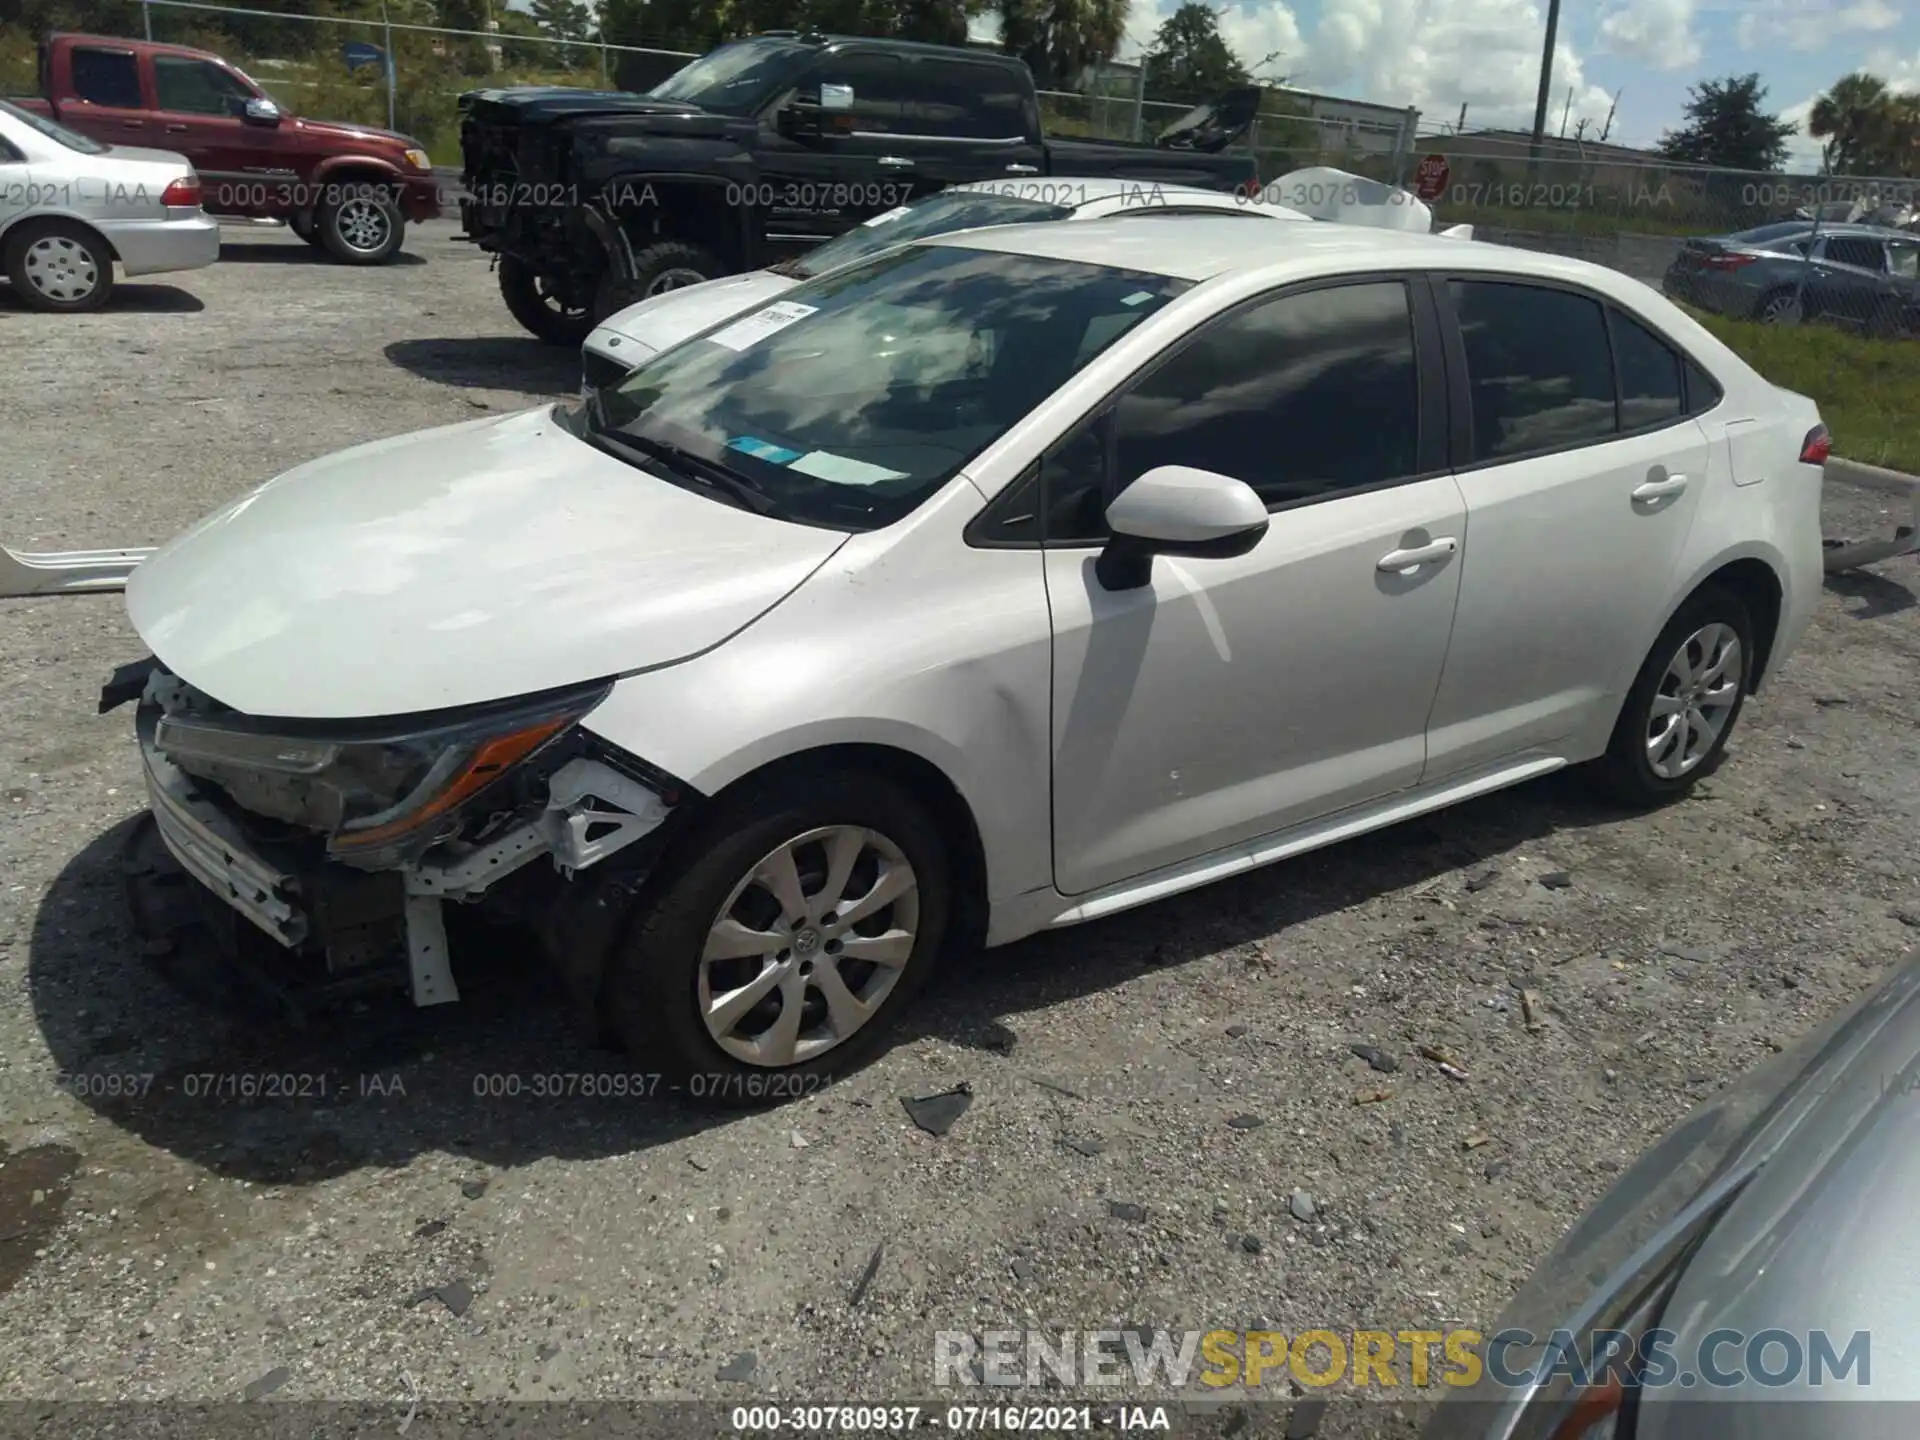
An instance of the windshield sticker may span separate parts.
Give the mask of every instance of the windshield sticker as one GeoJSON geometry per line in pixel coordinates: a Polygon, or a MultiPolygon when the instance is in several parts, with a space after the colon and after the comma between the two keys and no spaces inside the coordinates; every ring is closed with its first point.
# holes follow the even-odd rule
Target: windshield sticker
{"type": "Polygon", "coordinates": [[[727,440],[727,447],[774,465],[785,465],[801,457],[802,452],[778,446],[770,442],[752,437],[742,436],[727,440]]]}
{"type": "Polygon", "coordinates": [[[1120,303],[1130,307],[1137,306],[1154,298],[1153,294],[1148,291],[1138,291],[1122,299],[1120,303]]]}
{"type": "Polygon", "coordinates": [[[735,351],[743,351],[816,311],[817,307],[791,302],[776,302],[707,336],[710,341],[735,351]]]}
{"type": "Polygon", "coordinates": [[[790,467],[793,471],[835,483],[858,485],[872,485],[907,477],[905,473],[836,455],[829,452],[815,451],[806,454],[794,461],[790,467]]]}
{"type": "Polygon", "coordinates": [[[909,206],[900,206],[876,216],[864,223],[864,228],[871,228],[895,221],[907,213],[909,206]]]}

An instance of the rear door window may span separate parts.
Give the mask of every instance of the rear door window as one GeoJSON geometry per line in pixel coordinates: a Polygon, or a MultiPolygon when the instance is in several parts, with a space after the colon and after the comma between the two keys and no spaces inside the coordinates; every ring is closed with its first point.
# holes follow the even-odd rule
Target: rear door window
{"type": "Polygon", "coordinates": [[[1605,316],[1599,301],[1568,291],[1509,281],[1454,280],[1449,287],[1464,345],[1473,419],[1472,459],[1477,462],[1508,459],[1608,439],[1617,432],[1614,377],[1605,316]]]}
{"type": "Polygon", "coordinates": [[[137,59],[132,53],[88,47],[74,47],[70,52],[71,79],[74,95],[95,105],[139,110],[143,105],[137,59]]]}

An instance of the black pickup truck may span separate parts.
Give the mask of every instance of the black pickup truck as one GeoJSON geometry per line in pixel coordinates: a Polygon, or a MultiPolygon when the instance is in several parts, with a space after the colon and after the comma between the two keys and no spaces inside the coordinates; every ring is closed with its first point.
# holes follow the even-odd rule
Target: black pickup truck
{"type": "Polygon", "coordinates": [[[1045,138],[1032,73],[1017,59],[955,47],[773,31],[724,45],[642,94],[539,87],[481,90],[460,97],[464,236],[498,257],[502,298],[523,327],[552,344],[577,344],[598,319],[644,296],[786,260],[878,215],[950,185],[1006,177],[1103,177],[1231,190],[1259,184],[1252,156],[1222,153],[1246,132],[1258,107],[1259,90],[1245,87],[1193,111],[1146,144],[1045,138]]]}

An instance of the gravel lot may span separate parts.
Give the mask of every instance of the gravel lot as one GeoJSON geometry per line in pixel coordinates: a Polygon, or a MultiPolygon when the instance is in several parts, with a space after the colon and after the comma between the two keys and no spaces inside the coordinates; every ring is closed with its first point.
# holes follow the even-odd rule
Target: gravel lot
{"type": "MultiPolygon", "coordinates": [[[[0,601],[0,1398],[394,1400],[671,1398],[873,1400],[932,1396],[932,1332],[1028,1325],[1397,1329],[1490,1320],[1524,1274],[1642,1146],[1705,1096],[1868,987],[1920,934],[1913,846],[1920,822],[1920,616],[1910,558],[1834,583],[1804,649],[1741,724],[1730,763],[1688,803],[1639,819],[1594,810],[1573,781],[1554,779],[1123,917],[1023,943],[953,968],[882,1060],[822,1094],[768,1113],[716,1118],[668,1100],[477,1099],[475,1077],[624,1070],[570,1038],[557,1000],[516,942],[477,955],[462,978],[468,1001],[443,1013],[375,1003],[297,1034],[183,998],[136,951],[122,906],[117,849],[141,804],[127,713],[93,714],[108,669],[143,653],[115,596],[0,601]],[[304,1096],[253,1103],[205,1096],[197,1075],[306,1075],[304,1096]],[[943,1139],[915,1129],[899,1101],[967,1083],[972,1106],[943,1139]],[[1446,1046],[1471,1076],[1451,1081],[1414,1049],[1446,1046]],[[1522,1023],[1520,987],[1544,997],[1545,1027],[1522,1023]],[[1350,1052],[1359,1042],[1398,1059],[1386,1074],[1350,1052]]],[[[516,332],[481,258],[441,224],[418,233],[405,264],[367,273],[332,266],[280,233],[236,230],[216,270],[124,289],[104,315],[30,316],[0,292],[3,538],[23,550],[156,543],[267,475],[345,445],[567,394],[575,361],[516,332]]],[[[1859,536],[1888,523],[1881,499],[1831,488],[1829,533],[1859,536]]],[[[1395,1410],[1329,1414],[1321,1434],[1401,1434],[1395,1410]]],[[[1282,1433],[1285,1407],[1271,1407],[1239,1433],[1282,1433]]]]}

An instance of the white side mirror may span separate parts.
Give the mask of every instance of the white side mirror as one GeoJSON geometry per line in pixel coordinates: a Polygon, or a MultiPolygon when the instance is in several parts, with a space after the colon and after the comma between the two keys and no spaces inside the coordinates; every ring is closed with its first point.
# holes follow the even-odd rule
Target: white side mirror
{"type": "Polygon", "coordinates": [[[1247,483],[1213,472],[1182,466],[1161,466],[1147,472],[1128,485],[1107,509],[1106,519],[1113,538],[1096,561],[1096,578],[1109,590],[1138,588],[1150,580],[1152,556],[1159,553],[1195,558],[1231,558],[1251,552],[1265,534],[1270,523],[1266,505],[1247,483]]]}

